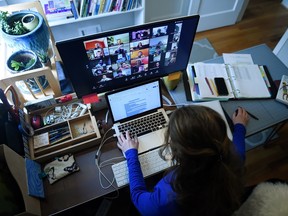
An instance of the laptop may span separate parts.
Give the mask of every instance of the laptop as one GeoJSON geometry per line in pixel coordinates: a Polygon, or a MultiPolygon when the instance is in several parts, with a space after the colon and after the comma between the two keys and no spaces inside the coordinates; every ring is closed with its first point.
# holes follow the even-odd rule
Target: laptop
{"type": "Polygon", "coordinates": [[[124,88],[106,93],[105,95],[109,110],[112,117],[113,127],[117,136],[121,133],[125,133],[128,129],[132,136],[137,135],[139,143],[138,154],[142,153],[160,146],[164,144],[164,135],[169,119],[163,107],[160,80],[157,79],[124,88]]]}

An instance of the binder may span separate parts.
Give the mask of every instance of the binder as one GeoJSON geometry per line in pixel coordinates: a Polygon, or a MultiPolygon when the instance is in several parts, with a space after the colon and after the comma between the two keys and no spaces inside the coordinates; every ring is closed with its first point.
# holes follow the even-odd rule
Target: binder
{"type": "Polygon", "coordinates": [[[194,64],[188,64],[187,71],[187,81],[189,86],[186,90],[187,99],[191,99],[194,101],[225,100],[238,99],[275,98],[277,92],[267,67],[256,65],[232,65],[209,63],[196,63],[194,64]],[[227,88],[228,92],[227,95],[221,95],[218,90],[221,90],[221,86],[217,86],[217,79],[223,79],[222,86],[223,88],[227,88]]]}

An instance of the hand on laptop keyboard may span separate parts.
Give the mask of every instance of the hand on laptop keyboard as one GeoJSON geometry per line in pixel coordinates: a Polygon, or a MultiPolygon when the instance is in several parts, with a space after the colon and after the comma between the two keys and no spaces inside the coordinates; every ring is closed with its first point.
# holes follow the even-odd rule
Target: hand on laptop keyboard
{"type": "Polygon", "coordinates": [[[139,144],[137,136],[131,137],[129,131],[126,131],[124,137],[123,133],[119,134],[121,135],[117,137],[118,139],[117,146],[121,149],[124,154],[125,154],[126,151],[133,148],[136,149],[138,149],[139,144]]]}

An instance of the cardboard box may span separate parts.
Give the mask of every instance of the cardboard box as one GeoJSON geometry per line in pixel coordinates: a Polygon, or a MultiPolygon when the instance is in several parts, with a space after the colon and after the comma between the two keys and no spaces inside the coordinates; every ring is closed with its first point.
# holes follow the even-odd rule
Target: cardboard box
{"type": "Polygon", "coordinates": [[[18,214],[19,215],[41,215],[41,211],[40,200],[37,198],[28,195],[28,189],[27,185],[26,172],[25,159],[19,155],[7,146],[1,143],[0,148],[0,161],[6,163],[12,175],[16,181],[21,191],[23,198],[25,206],[25,212],[18,214]]]}

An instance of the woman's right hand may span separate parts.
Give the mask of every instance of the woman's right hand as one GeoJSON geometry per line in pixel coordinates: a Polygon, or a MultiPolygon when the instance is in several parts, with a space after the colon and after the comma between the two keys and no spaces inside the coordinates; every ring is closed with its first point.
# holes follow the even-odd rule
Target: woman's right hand
{"type": "Polygon", "coordinates": [[[126,139],[122,133],[117,137],[118,139],[117,145],[122,151],[124,154],[127,150],[132,149],[138,149],[139,144],[138,139],[137,137],[133,138],[130,137],[129,131],[126,131],[126,139]]]}
{"type": "Polygon", "coordinates": [[[240,124],[244,125],[245,126],[246,126],[249,120],[249,116],[245,109],[241,107],[238,107],[236,111],[233,113],[232,120],[234,125],[239,123],[240,124]]]}

